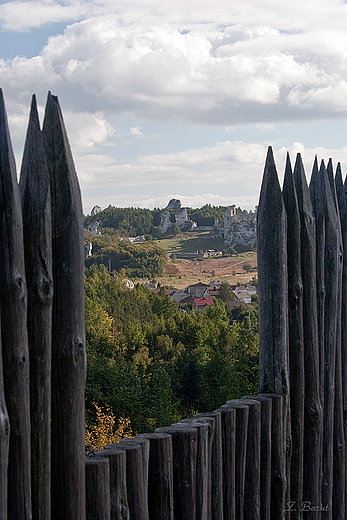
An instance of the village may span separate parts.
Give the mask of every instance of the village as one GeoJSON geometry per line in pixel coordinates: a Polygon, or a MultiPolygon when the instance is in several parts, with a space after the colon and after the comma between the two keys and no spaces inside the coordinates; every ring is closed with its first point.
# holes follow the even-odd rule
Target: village
{"type": "Polygon", "coordinates": [[[221,297],[230,307],[244,306],[257,300],[257,287],[252,283],[257,283],[255,276],[254,279],[245,285],[231,285],[225,281],[212,281],[208,284],[198,282],[192,285],[188,286],[186,290],[182,290],[170,289],[158,287],[153,283],[144,284],[160,296],[167,293],[171,301],[177,301],[182,309],[190,308],[196,312],[204,310],[209,306],[215,306],[215,298],[221,297]]]}

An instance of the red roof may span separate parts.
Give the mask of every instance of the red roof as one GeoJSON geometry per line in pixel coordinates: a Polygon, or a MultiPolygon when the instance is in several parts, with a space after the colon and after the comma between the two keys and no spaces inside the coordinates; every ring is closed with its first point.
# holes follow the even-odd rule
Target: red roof
{"type": "Polygon", "coordinates": [[[213,298],[195,298],[194,301],[194,303],[198,306],[214,305],[214,302],[213,298]]]}

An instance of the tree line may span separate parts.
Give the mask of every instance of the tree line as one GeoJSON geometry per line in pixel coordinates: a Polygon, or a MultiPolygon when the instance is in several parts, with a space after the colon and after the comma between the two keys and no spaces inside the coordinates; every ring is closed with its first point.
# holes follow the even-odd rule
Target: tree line
{"type": "Polygon", "coordinates": [[[138,278],[145,277],[152,278],[162,274],[164,265],[166,264],[166,253],[153,242],[148,241],[134,245],[127,241],[121,240],[114,235],[106,234],[96,236],[87,236],[86,239],[91,241],[93,249],[93,255],[85,260],[85,265],[88,269],[92,264],[99,265],[107,265],[110,271],[114,270],[118,271],[125,268],[127,276],[131,278],[138,278]]]}
{"type": "MultiPolygon", "coordinates": [[[[98,221],[102,228],[110,228],[118,230],[122,236],[135,236],[139,235],[152,234],[153,228],[157,228],[160,224],[161,214],[165,211],[170,213],[170,221],[175,224],[175,216],[176,210],[172,209],[164,209],[154,208],[153,210],[138,208],[119,208],[110,206],[97,214],[93,216],[89,215],[85,217],[85,225],[86,227],[93,222],[98,221]]],[[[219,222],[223,221],[227,206],[214,206],[206,204],[199,208],[194,209],[190,208],[187,209],[188,218],[196,222],[198,226],[213,226],[215,218],[218,218],[219,222]]],[[[248,213],[239,207],[236,210],[237,213],[248,213]]]]}

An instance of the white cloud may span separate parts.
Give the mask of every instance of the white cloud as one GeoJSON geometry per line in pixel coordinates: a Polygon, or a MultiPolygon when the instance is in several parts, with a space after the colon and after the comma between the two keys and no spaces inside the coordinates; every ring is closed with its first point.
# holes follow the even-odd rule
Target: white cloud
{"type": "Polygon", "coordinates": [[[116,133],[116,129],[111,126],[107,121],[104,114],[101,111],[93,114],[89,113],[72,113],[68,111],[64,113],[64,117],[71,145],[75,153],[88,152],[92,148],[105,142],[110,137],[116,133]]]}
{"type": "Polygon", "coordinates": [[[145,137],[141,130],[139,126],[135,126],[137,127],[130,127],[129,131],[130,135],[137,136],[135,137],[143,138],[145,137]]]}
{"type": "Polygon", "coordinates": [[[34,27],[40,27],[48,22],[50,23],[68,21],[79,19],[85,12],[85,7],[83,7],[83,2],[74,1],[61,3],[48,0],[44,1],[35,0],[31,1],[24,1],[17,0],[3,3],[0,6],[0,20],[2,28],[7,30],[18,31],[27,30],[34,27]]]}
{"type": "MultiPolygon", "coordinates": [[[[22,149],[26,129],[31,93],[37,93],[41,118],[47,90],[59,96],[82,187],[86,190],[95,190],[108,200],[112,186],[125,196],[123,204],[156,204],[167,197],[156,194],[150,199],[142,187],[150,185],[175,198],[188,197],[180,187],[182,197],[175,197],[175,184],[190,185],[188,205],[202,204],[204,198],[217,201],[219,196],[229,200],[229,194],[224,194],[224,187],[228,184],[234,202],[249,209],[254,206],[261,180],[267,144],[246,143],[245,132],[248,123],[255,123],[254,128],[268,132],[279,122],[343,119],[347,117],[347,49],[346,4],[340,0],[293,0],[289,3],[282,0],[217,0],[178,0],[164,2],[160,0],[96,0],[21,0],[0,3],[0,26],[7,31],[22,31],[56,22],[70,22],[64,33],[49,39],[39,55],[29,58],[17,56],[14,60],[0,59],[0,85],[4,91],[15,149],[22,149]],[[145,130],[144,120],[167,122],[176,121],[220,126],[233,132],[234,141],[211,142],[210,146],[187,145],[187,149],[169,153],[155,153],[155,139],[143,140],[151,131],[145,130]],[[122,162],[112,156],[115,136],[125,149],[122,162]],[[122,130],[118,130],[109,121],[122,119],[122,130]],[[145,143],[149,143],[151,152],[141,155],[145,143]],[[243,141],[237,138],[241,124],[243,141]],[[125,193],[137,190],[131,197],[125,193]],[[244,204],[236,202],[245,196],[244,204]],[[131,159],[126,158],[131,147],[131,159]]],[[[346,148],[334,150],[322,147],[316,150],[321,159],[331,156],[347,165],[346,148]]],[[[304,140],[289,147],[294,155],[299,149],[311,168],[315,150],[305,148],[304,140]]],[[[284,169],[285,149],[274,143],[280,176],[284,169]]],[[[175,145],[169,142],[165,150],[175,150],[175,145]]]]}
{"type": "MultiPolygon", "coordinates": [[[[98,186],[98,176],[96,172],[89,176],[81,165],[78,169],[82,188],[88,189],[88,196],[83,197],[85,214],[89,213],[92,207],[97,204],[104,208],[110,204],[121,207],[129,206],[149,208],[159,207],[164,208],[172,197],[181,200],[183,206],[198,207],[208,203],[215,205],[225,205],[234,204],[248,210],[253,209],[258,204],[260,187],[265,164],[267,145],[225,142],[218,144],[210,149],[211,155],[217,163],[215,170],[212,166],[212,161],[205,165],[202,182],[199,184],[199,176],[195,177],[196,193],[190,195],[183,191],[169,191],[167,185],[182,182],[183,178],[178,172],[187,168],[188,156],[190,156],[189,163],[204,164],[198,159],[205,154],[206,150],[189,150],[180,154],[140,157],[132,164],[114,165],[109,158],[109,172],[108,185],[114,187],[107,194],[103,193],[98,186]],[[148,188],[143,189],[150,174],[149,184],[153,185],[153,193],[160,191],[162,195],[148,196],[148,188]],[[204,191],[205,183],[215,183],[216,189],[213,193],[204,191]],[[234,151],[227,161],[220,145],[234,151]],[[218,190],[219,181],[224,181],[222,194],[218,190]],[[93,187],[98,188],[95,195],[91,196],[90,192],[93,187]],[[167,171],[168,165],[173,165],[168,175],[161,175],[167,171]],[[125,188],[129,185],[134,187],[133,193],[125,188]],[[138,183],[137,191],[134,186],[138,183]],[[235,153],[237,147],[239,152],[235,153]]],[[[335,170],[338,162],[342,164],[344,178],[347,165],[347,146],[340,149],[329,149],[324,147],[306,148],[301,142],[295,142],[287,148],[274,146],[274,155],[280,182],[283,183],[286,155],[288,151],[294,168],[296,154],[301,153],[308,182],[310,180],[315,154],[319,161],[324,160],[326,165],[331,156],[335,170]]],[[[99,165],[104,171],[107,158],[102,158],[106,162],[99,165]]],[[[98,163],[95,157],[94,169],[98,163]]],[[[194,179],[190,178],[186,180],[192,183],[194,179]]]]}
{"type": "Polygon", "coordinates": [[[132,186],[137,186],[161,184],[161,185],[183,183],[216,185],[226,183],[245,191],[252,189],[259,184],[262,166],[266,151],[265,145],[235,141],[224,141],[213,146],[186,150],[181,152],[141,156],[131,162],[119,165],[110,155],[87,154],[74,156],[78,170],[82,188],[87,189],[97,189],[100,185],[121,188],[132,186]]]}
{"type": "MultiPolygon", "coordinates": [[[[223,185],[223,189],[218,191],[223,193],[228,185],[228,193],[218,196],[227,203],[231,195],[246,204],[248,209],[253,206],[259,192],[264,166],[267,148],[267,144],[247,143],[236,141],[225,141],[210,147],[186,150],[182,152],[141,156],[131,162],[124,164],[117,164],[111,156],[99,155],[83,155],[75,158],[82,188],[86,190],[97,189],[101,187],[117,189],[121,191],[129,187],[136,188],[139,193],[144,186],[151,185],[156,191],[159,185],[161,192],[168,192],[167,186],[178,184],[196,185],[204,193],[204,185],[215,186],[217,191],[219,185],[223,185]]],[[[309,180],[315,155],[327,162],[329,158],[333,157],[334,163],[341,162],[342,167],[347,166],[347,147],[339,149],[330,149],[323,147],[307,148],[301,143],[294,142],[290,147],[273,146],[279,177],[282,182],[285,163],[286,153],[289,152],[294,166],[296,155],[299,151],[306,166],[306,174],[309,180]]],[[[186,193],[185,198],[187,205],[194,205],[194,199],[186,193]]],[[[206,195],[195,195],[203,198],[207,204],[206,195]]],[[[215,193],[213,201],[218,197],[215,193]]]]}
{"type": "Polygon", "coordinates": [[[28,27],[38,11],[38,25],[47,21],[55,21],[64,16],[71,20],[85,18],[67,27],[64,34],[50,38],[40,55],[30,59],[22,57],[0,62],[0,83],[13,99],[26,92],[51,89],[67,102],[68,109],[80,112],[92,111],[117,112],[131,111],[139,117],[163,120],[180,119],[201,123],[225,124],[246,122],[267,123],[279,120],[336,117],[347,113],[347,52],[345,46],[347,31],[344,23],[347,5],[335,0],[327,5],[320,0],[312,0],[306,4],[295,0],[289,6],[284,2],[266,1],[260,7],[255,0],[228,2],[221,0],[213,5],[205,0],[199,3],[179,0],[168,7],[157,1],[120,2],[116,7],[110,2],[91,3],[81,1],[57,2],[47,0],[43,2],[8,2],[0,6],[0,15],[6,27],[19,28],[27,19],[28,27]]]}

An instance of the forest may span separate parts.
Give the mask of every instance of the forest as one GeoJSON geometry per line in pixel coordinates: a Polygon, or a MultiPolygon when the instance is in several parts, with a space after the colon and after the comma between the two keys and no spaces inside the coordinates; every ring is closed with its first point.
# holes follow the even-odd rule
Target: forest
{"type": "Polygon", "coordinates": [[[93,249],[93,256],[86,259],[84,264],[88,269],[92,264],[101,265],[108,265],[109,269],[118,271],[125,267],[127,276],[133,278],[139,278],[145,276],[151,278],[162,274],[163,267],[166,263],[166,253],[152,241],[148,241],[134,245],[127,241],[119,240],[116,235],[111,235],[107,234],[92,236],[87,236],[87,240],[91,241],[93,249]]]}
{"type": "MultiPolygon", "coordinates": [[[[175,223],[175,216],[176,210],[172,209],[168,210],[164,209],[154,208],[153,210],[137,208],[125,208],[109,207],[93,216],[89,215],[85,217],[85,225],[86,227],[93,222],[98,221],[102,228],[112,228],[117,231],[122,236],[133,236],[149,234],[153,234],[153,228],[160,226],[160,220],[161,214],[165,211],[170,213],[171,218],[171,222],[175,223]]],[[[222,223],[227,206],[213,206],[206,203],[203,207],[194,209],[190,208],[187,209],[188,219],[195,221],[198,226],[213,226],[215,217],[222,223]]],[[[247,213],[247,211],[237,207],[236,213],[247,213]]]]}
{"type": "Polygon", "coordinates": [[[85,273],[86,337],[88,360],[86,391],[86,413],[87,427],[92,428],[100,414],[116,424],[125,421],[131,434],[152,431],[157,427],[170,424],[193,413],[216,409],[227,400],[258,392],[258,312],[257,303],[232,309],[222,298],[215,299],[215,305],[197,313],[190,310],[184,310],[163,291],[161,297],[139,283],[130,291],[124,283],[124,271],[119,272],[118,279],[103,266],[92,265],[85,273]]]}

